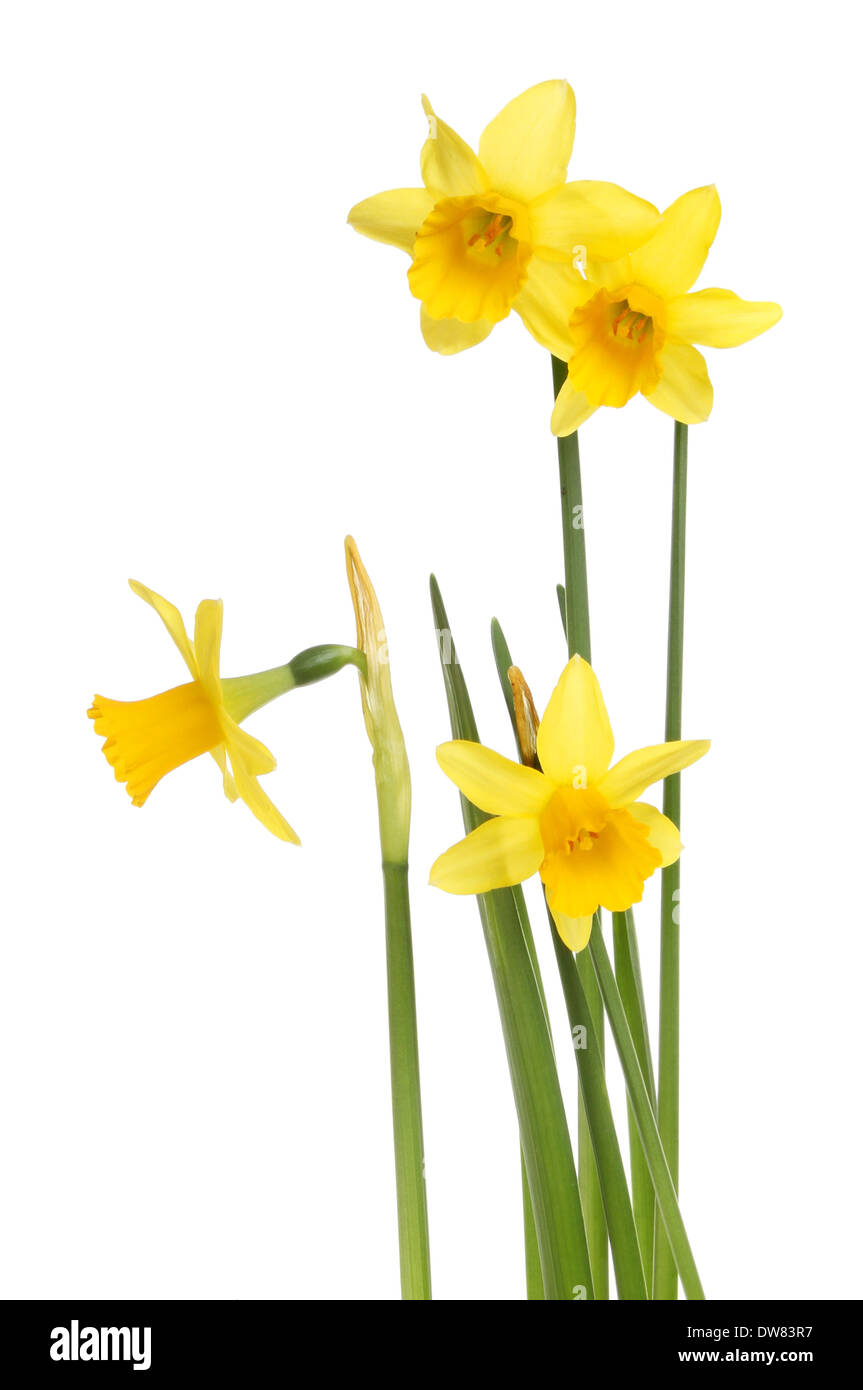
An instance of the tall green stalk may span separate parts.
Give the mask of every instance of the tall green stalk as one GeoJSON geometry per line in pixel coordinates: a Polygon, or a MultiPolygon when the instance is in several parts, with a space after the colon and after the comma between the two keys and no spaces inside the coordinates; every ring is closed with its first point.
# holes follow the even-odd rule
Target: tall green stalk
{"type": "Polygon", "coordinates": [[[387,974],[392,1099],[402,1297],[407,1300],[430,1300],[431,1284],[418,1047],[407,862],[383,863],[385,906],[387,974]]]}
{"type": "MultiPolygon", "coordinates": [[[[522,889],[504,888],[477,896],[501,1021],[518,1119],[523,1159],[534,1218],[545,1297],[550,1300],[593,1299],[593,1285],[576,1171],[542,994],[525,937],[525,913],[522,889]]],[[[455,652],[448,620],[436,581],[431,579],[432,603],[453,737],[480,741],[465,681],[455,652]]],[[[462,796],[461,801],[465,827],[469,832],[487,818],[462,796]]]]}
{"type": "Polygon", "coordinates": [[[611,1030],[620,1060],[629,1098],[653,1184],[660,1217],[687,1299],[703,1300],[704,1293],[679,1208],[675,1188],[660,1138],[656,1119],[627,1020],[625,1010],[601,933],[593,930],[588,948],[593,959],[611,1030]]]}
{"type": "MultiPolygon", "coordinates": [[[[603,1060],[598,1047],[592,1012],[588,1006],[576,957],[563,943],[549,912],[549,922],[561,979],[576,1059],[610,1242],[618,1296],[622,1300],[647,1300],[648,1292],[640,1245],[622,1158],[607,1090],[603,1060]]],[[[653,1207],[653,1188],[650,1184],[651,1212],[653,1207]]]]}
{"type": "MultiPolygon", "coordinates": [[[[656,1088],[650,1046],[638,948],[632,908],[613,914],[613,931],[615,974],[633,1041],[652,1105],[656,1107],[656,1088]]],[[[633,1210],[648,1289],[652,1291],[655,1227],[655,1199],[653,1187],[631,1104],[627,1101],[633,1210]]]]}
{"type": "MultiPolygon", "coordinates": [[[[575,432],[568,436],[557,438],[563,535],[565,610],[569,656],[579,653],[589,663],[591,650],[583,502],[578,436],[575,432]]],[[[567,364],[552,356],[554,392],[556,399],[566,379],[567,364]]]]}
{"type": "MultiPolygon", "coordinates": [[[[578,438],[576,433],[557,439],[559,465],[565,587],[565,612],[568,653],[570,657],[577,653],[590,662],[590,633],[583,505],[578,438]]],[[[582,1089],[580,1085],[578,1131],[578,1169],[596,1298],[605,1300],[609,1297],[608,1242],[602,1198],[582,1089]]],[[[597,1044],[600,1058],[604,1058],[604,1030],[601,998],[588,952],[581,952],[576,959],[584,994],[595,1024],[597,1044]]],[[[552,355],[552,365],[555,399],[566,379],[568,365],[552,355]]],[[[598,918],[595,930],[602,930],[598,918]]]]}
{"type": "MultiPolygon", "coordinates": [[[[662,870],[661,915],[658,1113],[659,1129],[675,1188],[679,1181],[679,1004],[680,968],[679,899],[680,861],[662,870]]],[[[666,742],[682,737],[682,695],[686,508],[688,427],[675,421],[674,440],[673,487],[665,733],[666,742]]],[[[678,1272],[667,1240],[657,1227],[654,1268],[654,1299],[673,1300],[677,1298],[678,1272]]],[[[679,828],[681,809],[680,773],[668,777],[664,782],[663,811],[679,828]]]]}

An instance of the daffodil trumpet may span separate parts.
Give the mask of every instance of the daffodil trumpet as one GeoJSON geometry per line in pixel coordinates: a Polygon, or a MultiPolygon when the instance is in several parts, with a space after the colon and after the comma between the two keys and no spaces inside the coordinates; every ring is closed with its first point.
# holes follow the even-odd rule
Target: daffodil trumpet
{"type": "Polygon", "coordinates": [[[267,703],[294,688],[323,678],[350,664],[364,668],[364,658],[358,649],[330,644],[308,649],[283,666],[237,678],[221,678],[220,665],[223,607],[222,600],[203,600],[197,608],[193,640],[188,637],[181,615],[174,605],[138,581],[130,581],[130,588],[158,613],[182,657],[192,678],[188,683],[139,701],[119,701],[96,695],[88,713],[97,734],[104,737],[103,752],[118,781],[124,782],[135,807],[142,807],[159,781],[172,770],[208,752],[221,772],[224,792],[230,801],[242,800],[269,831],[283,841],[298,844],[300,839],[260,786],[258,778],[274,769],[277,761],[267,747],[239,727],[242,721],[267,703]]]}
{"type": "Polygon", "coordinates": [[[378,599],[352,536],[345,539],[346,569],[357,629],[357,647],[363,657],[360,686],[364,722],[371,746],[377,799],[384,888],[388,1007],[395,1170],[402,1298],[409,1301],[431,1300],[431,1277],[413,955],[408,870],[411,803],[411,781],[406,749],[393,695],[386,633],[378,599]]]}

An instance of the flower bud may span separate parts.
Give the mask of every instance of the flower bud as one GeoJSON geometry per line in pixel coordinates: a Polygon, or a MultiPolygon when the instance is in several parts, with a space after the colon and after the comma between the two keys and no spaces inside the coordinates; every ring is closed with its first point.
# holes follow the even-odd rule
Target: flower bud
{"type": "Polygon", "coordinates": [[[379,811],[382,854],[384,863],[403,863],[407,861],[411,802],[410,772],[403,735],[394,702],[390,677],[386,635],[378,600],[352,537],[347,537],[345,544],[348,580],[357,624],[357,646],[365,656],[366,670],[360,681],[365,725],[372,747],[379,811]]]}

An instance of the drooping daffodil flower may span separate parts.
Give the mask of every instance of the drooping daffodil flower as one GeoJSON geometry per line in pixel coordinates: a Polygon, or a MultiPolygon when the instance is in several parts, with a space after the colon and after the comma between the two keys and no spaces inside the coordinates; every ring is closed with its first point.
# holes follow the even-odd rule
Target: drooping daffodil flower
{"type": "Polygon", "coordinates": [[[561,312],[568,312],[569,349],[557,354],[568,362],[568,376],[558,395],[552,418],[552,430],[558,437],[573,433],[601,406],[623,407],[639,391],[658,409],[687,425],[706,420],[713,405],[713,391],[704,357],[693,344],[722,348],[739,345],[759,335],[778,321],[783,312],[776,303],[745,301],[729,290],[711,288],[689,293],[702,269],[720,222],[720,200],[714,186],[690,190],[666,210],[644,242],[614,262],[585,261],[585,278],[580,279],[568,308],[559,300],[561,312]]]}
{"type": "Polygon", "coordinates": [[[258,778],[276,768],[276,759],[265,745],[239,727],[241,721],[271,700],[293,688],[323,678],[349,663],[364,667],[364,657],[352,647],[328,646],[309,649],[283,666],[239,678],[220,677],[220,652],[223,616],[223,600],[202,600],[196,613],[193,641],[189,639],[179,609],[146,586],[130,579],[131,589],[158,613],[187,666],[193,680],[147,699],[129,702],[112,700],[96,695],[88,713],[96,733],[106,738],[102,749],[118,780],[125,783],[134,806],[142,807],[156,785],[168,772],[205,753],[211,753],[222,774],[224,791],[230,801],[242,800],[266,828],[279,839],[299,845],[298,836],[259,785],[258,778]]]}
{"type": "Polygon", "coordinates": [[[439,766],[473,804],[492,817],[438,858],[431,870],[430,883],[454,894],[476,894],[519,883],[539,872],[559,935],[572,951],[580,951],[588,944],[594,912],[600,907],[622,912],[642,898],[644,883],[656,869],[674,863],[681,852],[680,834],[674,823],[653,806],[638,799],[647,787],[695,762],[709,749],[709,740],[673,741],[632,752],[613,765],[614,739],[599,684],[590,665],[576,655],[567,663],[537,730],[537,768],[517,763],[479,744],[461,740],[444,743],[437,751],[439,766]]]}
{"type": "Polygon", "coordinates": [[[571,305],[579,277],[575,262],[584,257],[615,259],[647,237],[660,217],[655,207],[614,184],[594,181],[565,182],[575,129],[575,97],[568,82],[553,79],[530,88],[505,106],[483,131],[477,153],[422,100],[430,130],[420,155],[423,188],[397,188],[366,199],[351,210],[348,221],[361,234],[404,250],[412,258],[407,278],[411,293],[421,302],[421,330],[428,346],[442,354],[457,353],[482,341],[514,308],[543,347],[566,359],[570,342],[559,304],[571,305]]]}

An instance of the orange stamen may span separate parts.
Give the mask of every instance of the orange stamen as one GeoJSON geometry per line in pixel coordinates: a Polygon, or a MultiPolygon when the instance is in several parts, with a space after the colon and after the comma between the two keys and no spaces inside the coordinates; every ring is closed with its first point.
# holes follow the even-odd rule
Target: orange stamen
{"type": "MultiPolygon", "coordinates": [[[[468,240],[468,245],[472,247],[480,240],[485,248],[489,247],[504,233],[503,214],[495,214],[491,219],[483,231],[475,232],[468,240]]],[[[501,255],[502,253],[499,247],[495,247],[496,254],[501,255]]]]}
{"type": "Polygon", "coordinates": [[[643,340],[650,322],[649,316],[633,311],[628,304],[612,323],[612,331],[615,336],[624,336],[631,341],[634,337],[638,344],[643,340]]]}

